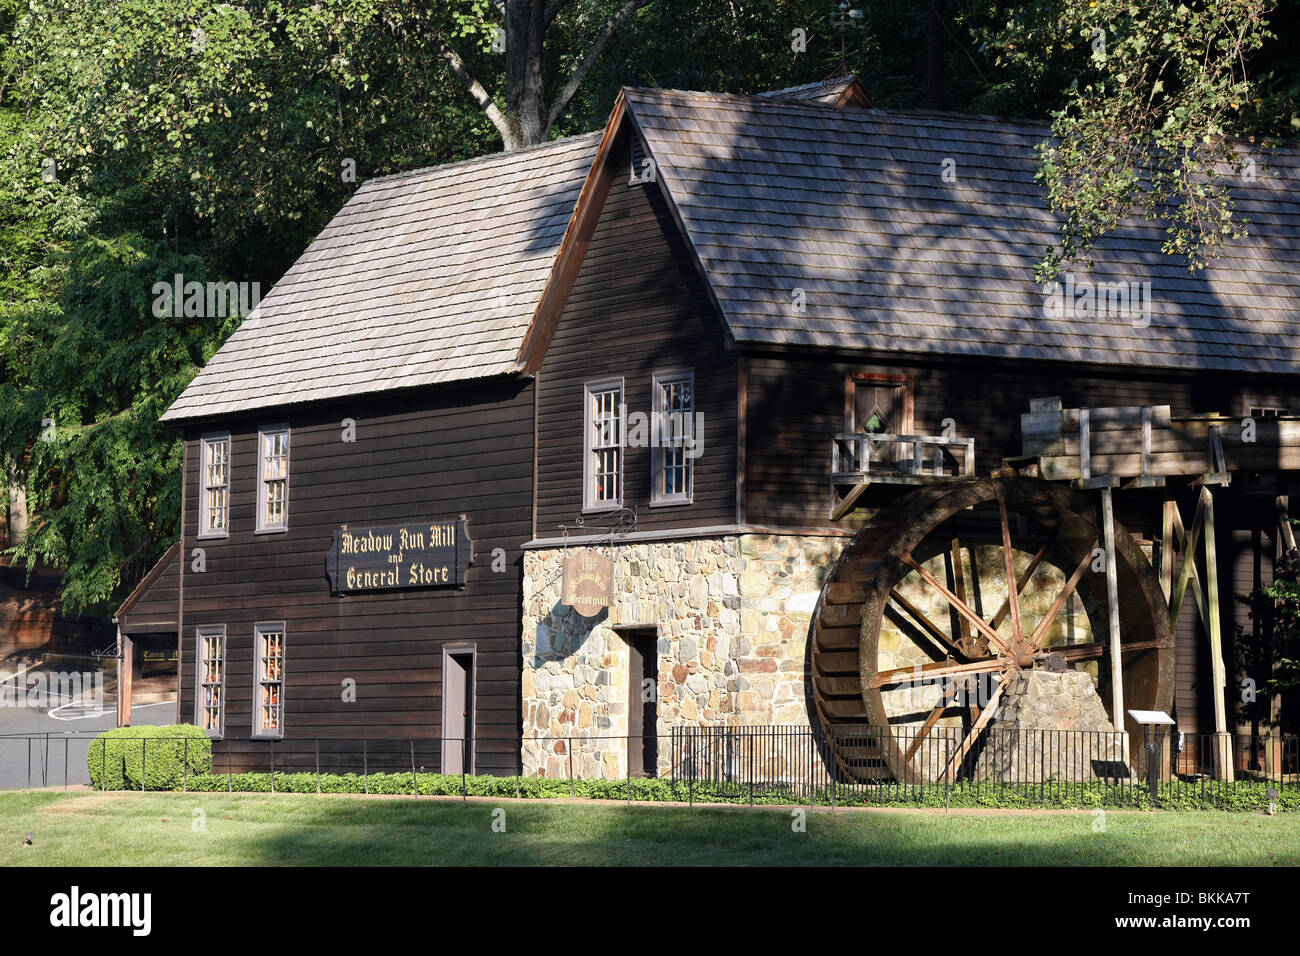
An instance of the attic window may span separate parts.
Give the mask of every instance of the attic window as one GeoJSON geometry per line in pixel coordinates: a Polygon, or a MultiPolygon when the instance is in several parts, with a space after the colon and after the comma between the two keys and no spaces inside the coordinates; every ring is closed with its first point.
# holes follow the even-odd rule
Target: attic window
{"type": "Polygon", "coordinates": [[[644,142],[640,136],[633,134],[630,149],[629,174],[628,184],[633,185],[651,183],[656,181],[657,175],[657,168],[654,160],[650,156],[644,142]]]}

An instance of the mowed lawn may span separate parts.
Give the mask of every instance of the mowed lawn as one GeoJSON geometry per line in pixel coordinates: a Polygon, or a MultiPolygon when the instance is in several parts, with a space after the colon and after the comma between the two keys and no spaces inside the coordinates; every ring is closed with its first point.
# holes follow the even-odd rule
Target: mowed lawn
{"type": "Polygon", "coordinates": [[[476,801],[283,794],[94,793],[80,792],[0,793],[0,865],[765,865],[1035,864],[1064,865],[1295,865],[1300,862],[1300,815],[1268,817],[1244,813],[1192,812],[1106,812],[1103,832],[1096,831],[1100,819],[1090,812],[1020,813],[817,811],[806,813],[806,832],[796,832],[790,810],[575,803],[564,801],[476,801]],[[497,809],[504,810],[505,833],[492,829],[497,809]],[[34,835],[31,847],[22,845],[26,833],[34,835]]]}

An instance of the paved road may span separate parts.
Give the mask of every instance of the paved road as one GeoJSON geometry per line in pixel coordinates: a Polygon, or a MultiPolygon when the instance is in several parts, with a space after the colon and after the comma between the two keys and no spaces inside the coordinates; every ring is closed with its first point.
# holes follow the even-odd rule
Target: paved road
{"type": "MultiPolygon", "coordinates": [[[[96,733],[115,726],[115,703],[110,698],[101,710],[88,710],[75,704],[27,707],[0,707],[0,790],[20,788],[31,786],[62,786],[66,780],[69,784],[90,783],[86,760],[89,746],[96,733]],[[37,737],[29,742],[28,737],[15,735],[33,735],[37,737]]],[[[132,710],[132,724],[165,725],[175,722],[175,701],[135,705],[132,710]]]]}

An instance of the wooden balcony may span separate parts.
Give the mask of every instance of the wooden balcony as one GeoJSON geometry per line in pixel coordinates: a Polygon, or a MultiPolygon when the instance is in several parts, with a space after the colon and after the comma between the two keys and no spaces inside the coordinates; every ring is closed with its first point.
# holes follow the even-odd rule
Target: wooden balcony
{"type": "Polygon", "coordinates": [[[867,487],[873,484],[914,486],[943,481],[974,479],[974,438],[968,438],[880,433],[840,433],[831,438],[831,519],[837,520],[850,512],[867,487]]]}

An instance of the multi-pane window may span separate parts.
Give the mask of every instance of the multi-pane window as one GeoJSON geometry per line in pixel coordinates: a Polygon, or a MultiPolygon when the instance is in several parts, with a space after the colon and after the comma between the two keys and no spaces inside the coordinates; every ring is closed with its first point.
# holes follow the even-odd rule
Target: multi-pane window
{"type": "Polygon", "coordinates": [[[260,736],[281,736],[283,732],[283,679],[285,634],[283,623],[270,624],[258,624],[255,630],[256,678],[254,709],[254,733],[260,736]]]}
{"type": "Polygon", "coordinates": [[[584,507],[588,509],[614,508],[622,504],[623,426],[622,418],[623,388],[621,380],[611,382],[588,384],[585,389],[586,429],[584,476],[584,507]]]}
{"type": "Polygon", "coordinates": [[[230,454],[230,435],[203,437],[201,448],[201,478],[202,486],[199,498],[200,516],[200,535],[227,535],[229,514],[230,454]]]}
{"type": "Polygon", "coordinates": [[[685,372],[655,375],[653,381],[653,402],[655,430],[657,434],[653,435],[652,474],[652,503],[685,503],[691,500],[693,472],[694,436],[694,391],[693,372],[685,372]]]}
{"type": "Polygon", "coordinates": [[[197,629],[197,650],[196,654],[197,674],[196,720],[199,726],[213,736],[222,736],[224,705],[225,653],[225,626],[201,627],[197,629]]]}
{"type": "Polygon", "coordinates": [[[283,530],[287,524],[287,501],[289,462],[289,430],[287,426],[260,430],[259,435],[258,494],[257,531],[283,530]]]}

